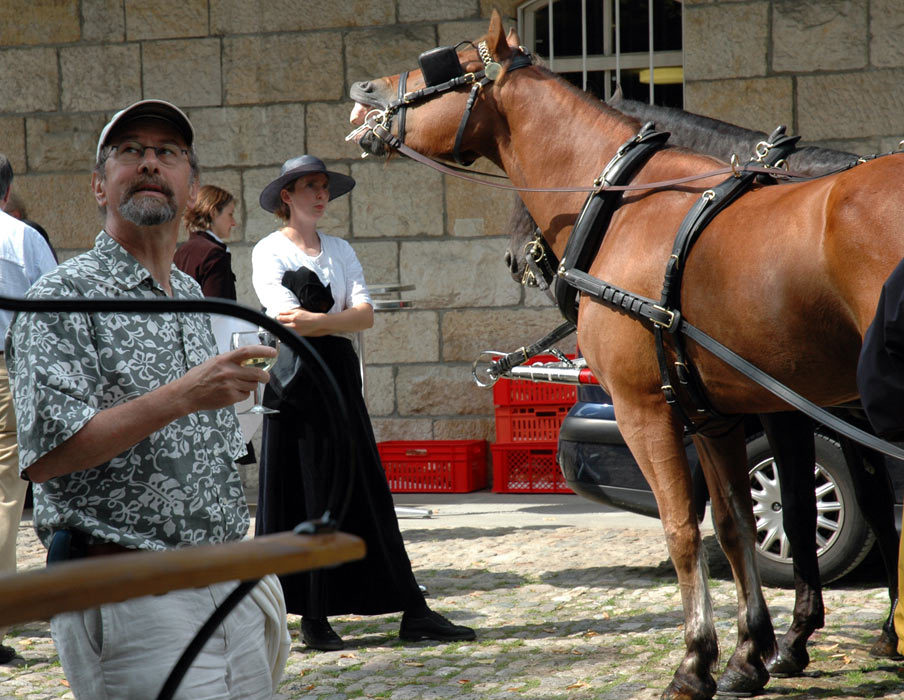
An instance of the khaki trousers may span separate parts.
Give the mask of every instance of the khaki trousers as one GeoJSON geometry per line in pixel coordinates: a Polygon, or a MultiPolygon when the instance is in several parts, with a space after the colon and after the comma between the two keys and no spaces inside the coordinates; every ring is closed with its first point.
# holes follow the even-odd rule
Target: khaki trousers
{"type": "MultiPolygon", "coordinates": [[[[27,482],[19,476],[16,423],[5,357],[0,353],[0,573],[7,574],[16,572],[16,541],[27,489],[27,482]]],[[[0,628],[0,640],[8,629],[0,628]]]]}

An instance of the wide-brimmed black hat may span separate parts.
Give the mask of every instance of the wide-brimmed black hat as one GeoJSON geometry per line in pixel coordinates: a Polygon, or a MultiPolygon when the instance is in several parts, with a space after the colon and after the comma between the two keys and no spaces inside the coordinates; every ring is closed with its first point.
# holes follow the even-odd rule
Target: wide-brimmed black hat
{"type": "Polygon", "coordinates": [[[272,181],[262,190],[259,200],[261,207],[270,212],[274,212],[280,204],[280,192],[293,181],[305,175],[313,173],[323,173],[328,176],[329,201],[350,191],[356,184],[352,177],[338,172],[328,170],[323,162],[314,156],[305,154],[288,160],[282,166],[279,177],[272,181]]]}

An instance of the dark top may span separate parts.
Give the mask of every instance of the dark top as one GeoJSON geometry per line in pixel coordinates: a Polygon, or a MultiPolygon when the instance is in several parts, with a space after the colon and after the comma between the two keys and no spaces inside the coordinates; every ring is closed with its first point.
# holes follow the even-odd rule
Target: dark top
{"type": "Polygon", "coordinates": [[[205,297],[217,297],[233,300],[237,298],[234,274],[231,267],[231,255],[228,251],[226,244],[217,240],[207,231],[190,232],[189,240],[178,248],[174,256],[174,263],[181,270],[195,279],[200,284],[205,297]]]}
{"type": "MultiPolygon", "coordinates": [[[[341,427],[354,455],[353,462],[338,461],[336,447],[324,437],[331,434],[333,416],[325,407],[331,396],[322,396],[314,383],[304,382],[295,388],[306,400],[279,402],[279,413],[264,415],[255,535],[293,530],[299,523],[322,516],[329,506],[333,517],[340,517],[350,477],[353,487],[339,529],[363,538],[366,545],[366,558],[328,569],[280,576],[287,612],[313,618],[345,614],[367,615],[406,611],[418,614],[426,610],[426,603],[412,571],[364,401],[358,358],[349,339],[334,336],[310,337],[346,401],[349,424],[341,427]]],[[[265,387],[265,405],[273,405],[272,387],[265,387]]]]}
{"type": "Polygon", "coordinates": [[[857,383],[863,405],[869,420],[877,435],[889,440],[904,440],[904,260],[894,270],[883,286],[875,317],[865,335],[857,369],[857,383]]]}

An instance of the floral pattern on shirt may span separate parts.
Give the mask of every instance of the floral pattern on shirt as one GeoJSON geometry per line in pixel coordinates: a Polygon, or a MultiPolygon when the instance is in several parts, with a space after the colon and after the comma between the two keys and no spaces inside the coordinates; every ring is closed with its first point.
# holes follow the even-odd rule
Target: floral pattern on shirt
{"type": "MultiPolygon", "coordinates": [[[[247,506],[235,460],[245,449],[233,407],[218,410],[200,411],[176,420],[105,464],[34,485],[34,522],[39,536],[46,545],[54,529],[71,526],[99,540],[114,541],[131,548],[158,549],[241,540],[250,525],[247,506]]],[[[7,341],[7,358],[18,420],[20,471],[79,431],[96,413],[149,392],[177,378],[215,354],[215,344],[206,313],[18,313],[7,341]]],[[[163,298],[165,293],[148,271],[107,234],[101,231],[93,249],[58,266],[29,290],[28,298],[75,297],[163,298]]],[[[196,282],[172,266],[171,283],[174,298],[202,297],[196,282]]]]}

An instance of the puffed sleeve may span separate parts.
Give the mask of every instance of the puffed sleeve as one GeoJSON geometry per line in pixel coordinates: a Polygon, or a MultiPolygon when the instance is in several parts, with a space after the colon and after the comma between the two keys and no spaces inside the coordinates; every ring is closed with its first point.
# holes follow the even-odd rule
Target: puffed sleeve
{"type": "Polygon", "coordinates": [[[346,308],[354,306],[361,303],[373,304],[372,300],[366,285],[362,266],[352,246],[345,241],[341,241],[344,243],[344,257],[346,281],[346,308]]]}
{"type": "Polygon", "coordinates": [[[252,284],[260,302],[268,315],[274,316],[280,312],[299,307],[299,300],[289,289],[282,285],[282,279],[284,274],[290,267],[279,253],[279,247],[272,237],[267,237],[254,246],[252,253],[252,284]]]}

